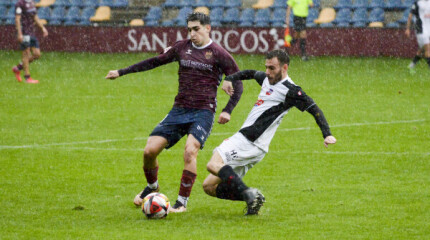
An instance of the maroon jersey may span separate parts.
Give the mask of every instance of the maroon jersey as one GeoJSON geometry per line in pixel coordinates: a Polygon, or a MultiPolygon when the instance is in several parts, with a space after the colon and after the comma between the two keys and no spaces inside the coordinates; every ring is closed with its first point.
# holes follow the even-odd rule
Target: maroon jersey
{"type": "MultiPolygon", "coordinates": [[[[223,73],[227,76],[239,71],[237,64],[229,53],[219,45],[213,42],[201,48],[194,46],[190,40],[182,40],[177,42],[168,50],[156,57],[148,59],[124,69],[119,70],[120,76],[130,73],[144,71],[175,61],[179,62],[179,68],[178,72],[179,78],[179,84],[178,95],[176,96],[174,106],[187,108],[208,109],[215,113],[217,89],[222,79],[223,73]]],[[[230,113],[233,109],[239,100],[243,90],[242,81],[235,81],[234,90],[234,94],[223,111],[230,113]]]]}
{"type": "Polygon", "coordinates": [[[25,35],[29,35],[33,36],[35,35],[34,22],[34,18],[37,13],[36,7],[34,1],[32,0],[18,0],[18,1],[15,5],[15,14],[17,15],[21,15],[22,34],[25,35]]]}

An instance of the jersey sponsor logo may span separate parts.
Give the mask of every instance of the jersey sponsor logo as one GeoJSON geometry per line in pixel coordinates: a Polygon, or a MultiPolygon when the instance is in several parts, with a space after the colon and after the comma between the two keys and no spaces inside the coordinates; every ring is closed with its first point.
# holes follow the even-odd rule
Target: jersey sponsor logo
{"type": "Polygon", "coordinates": [[[259,106],[263,104],[264,102],[264,100],[260,99],[258,99],[254,106],[259,106]]]}
{"type": "Polygon", "coordinates": [[[266,95],[271,95],[273,93],[273,89],[269,89],[269,91],[266,91],[266,95]]]}
{"type": "Polygon", "coordinates": [[[212,51],[209,51],[205,53],[205,57],[207,60],[211,59],[213,55],[212,51]]]}

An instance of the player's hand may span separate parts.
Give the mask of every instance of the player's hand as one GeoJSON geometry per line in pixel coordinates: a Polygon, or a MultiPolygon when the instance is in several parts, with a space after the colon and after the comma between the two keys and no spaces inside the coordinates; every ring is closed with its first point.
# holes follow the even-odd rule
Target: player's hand
{"type": "Polygon", "coordinates": [[[229,113],[225,112],[222,112],[219,117],[218,122],[220,124],[224,124],[230,121],[230,117],[231,117],[229,113]]]}
{"type": "Polygon", "coordinates": [[[20,33],[17,37],[17,41],[20,43],[24,42],[23,41],[23,35],[21,34],[20,33]]]}
{"type": "Polygon", "coordinates": [[[406,29],[405,32],[406,35],[409,39],[410,35],[410,29],[406,29]]]}
{"type": "Polygon", "coordinates": [[[235,93],[234,92],[233,86],[231,81],[226,81],[224,80],[222,88],[223,92],[224,91],[230,96],[231,96],[235,93]]]}
{"type": "Polygon", "coordinates": [[[324,140],[324,144],[326,148],[327,148],[329,144],[334,144],[336,143],[336,139],[335,137],[330,135],[331,136],[327,136],[324,140]]]}
{"type": "Polygon", "coordinates": [[[119,76],[118,70],[112,70],[106,75],[105,79],[110,79],[112,80],[118,78],[119,76]]]}

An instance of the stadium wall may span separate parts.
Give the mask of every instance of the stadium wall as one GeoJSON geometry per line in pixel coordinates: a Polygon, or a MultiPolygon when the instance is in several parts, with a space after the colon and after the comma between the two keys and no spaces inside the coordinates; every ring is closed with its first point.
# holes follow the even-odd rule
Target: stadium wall
{"type": "MultiPolygon", "coordinates": [[[[185,28],[145,27],[89,27],[67,26],[48,26],[49,36],[45,39],[39,36],[40,44],[43,51],[89,52],[100,53],[135,52],[160,52],[176,41],[187,37],[187,32],[185,28]]],[[[313,28],[308,30],[308,54],[314,56],[371,56],[413,57],[417,49],[416,38],[408,39],[405,35],[403,29],[348,28],[313,28]]],[[[213,40],[220,44],[230,52],[237,54],[262,54],[266,52],[283,46],[283,29],[279,28],[213,28],[211,34],[213,40]]],[[[11,49],[18,50],[19,46],[16,42],[15,29],[13,25],[2,25],[0,29],[2,36],[0,40],[0,49],[11,49]]],[[[299,47],[297,43],[289,52],[293,55],[300,53],[299,47]]]]}

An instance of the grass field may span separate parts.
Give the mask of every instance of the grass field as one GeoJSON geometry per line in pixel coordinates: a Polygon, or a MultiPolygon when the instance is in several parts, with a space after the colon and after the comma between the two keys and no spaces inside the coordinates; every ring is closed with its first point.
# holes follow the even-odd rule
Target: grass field
{"type": "MultiPolygon", "coordinates": [[[[146,184],[142,169],[142,152],[148,135],[170,109],[177,91],[177,64],[171,64],[144,73],[130,74],[112,82],[103,78],[109,70],[125,67],[153,55],[140,54],[43,53],[42,58],[30,66],[33,78],[40,80],[40,84],[33,85],[16,82],[10,68],[19,61],[20,52],[0,50],[0,239],[430,239],[430,72],[423,60],[417,67],[417,74],[411,76],[406,68],[408,59],[320,57],[305,63],[293,56],[288,75],[318,103],[324,112],[334,135],[338,140],[337,144],[325,150],[320,131],[311,115],[294,109],[284,119],[264,160],[248,173],[244,180],[248,185],[261,189],[267,200],[259,216],[243,217],[244,203],[221,200],[205,196],[201,186],[207,174],[205,168],[214,148],[240,128],[258,95],[259,85],[252,81],[244,82],[244,93],[227,126],[216,124],[204,150],[198,155],[198,174],[186,214],[169,214],[165,220],[150,221],[131,203],[134,197],[146,184]]],[[[176,201],[183,164],[182,156],[184,140],[160,155],[159,179],[161,190],[172,202],[176,201]]],[[[264,70],[264,56],[235,56],[241,69],[253,69],[264,70]]],[[[219,90],[217,117],[228,100],[227,96],[219,90]]]]}

